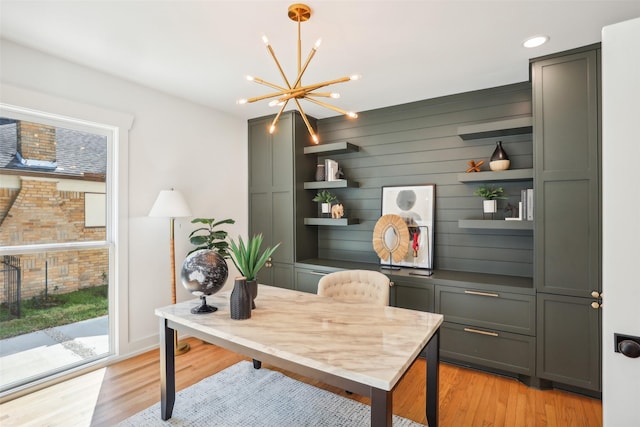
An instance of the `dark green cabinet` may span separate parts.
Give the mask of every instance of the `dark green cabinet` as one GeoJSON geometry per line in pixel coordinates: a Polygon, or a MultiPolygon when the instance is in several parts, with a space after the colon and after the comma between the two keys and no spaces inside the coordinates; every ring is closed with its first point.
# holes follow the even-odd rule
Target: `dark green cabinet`
{"type": "Polygon", "coordinates": [[[534,252],[535,264],[534,281],[537,291],[537,376],[542,379],[595,391],[600,391],[601,349],[601,314],[599,310],[601,286],[601,222],[600,157],[601,150],[600,101],[600,46],[589,46],[561,55],[532,60],[534,123],[534,161],[535,201],[534,252]]]}
{"type": "Polygon", "coordinates": [[[567,55],[536,61],[532,63],[534,122],[534,148],[535,204],[538,208],[535,213],[534,250],[536,267],[534,275],[537,291],[584,297],[589,297],[593,291],[600,291],[600,174],[599,65],[599,49],[590,49],[567,55]]]}
{"type": "Polygon", "coordinates": [[[303,155],[304,146],[309,145],[306,128],[299,114],[295,112],[282,114],[275,132],[271,134],[267,131],[273,117],[258,118],[249,121],[248,135],[249,183],[249,235],[262,233],[264,237],[264,247],[281,243],[269,264],[261,270],[258,279],[260,283],[294,289],[294,264],[298,256],[313,257],[317,250],[317,232],[302,224],[305,214],[304,205],[300,209],[297,204],[304,190],[297,183],[303,182],[305,177],[314,170],[315,164],[303,155]]]}
{"type": "Polygon", "coordinates": [[[537,312],[538,334],[537,361],[537,376],[547,380],[595,391],[599,391],[601,386],[600,373],[601,337],[601,314],[597,299],[538,293],[537,312]]]}
{"type": "Polygon", "coordinates": [[[313,293],[317,293],[318,285],[320,279],[325,275],[332,271],[326,271],[320,268],[316,269],[296,268],[295,273],[295,289],[304,292],[313,293]]]}
{"type": "Polygon", "coordinates": [[[390,275],[391,284],[390,293],[390,305],[397,307],[421,311],[434,312],[434,286],[419,279],[412,280],[406,277],[390,275]]]}

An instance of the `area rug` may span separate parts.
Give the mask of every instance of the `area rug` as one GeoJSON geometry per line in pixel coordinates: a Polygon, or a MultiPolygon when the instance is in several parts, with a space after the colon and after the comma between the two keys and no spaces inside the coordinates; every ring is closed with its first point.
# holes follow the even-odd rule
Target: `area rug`
{"type": "MultiPolygon", "coordinates": [[[[254,369],[251,362],[242,361],[177,393],[172,417],[167,421],[160,420],[160,403],[156,404],[138,413],[118,425],[122,427],[161,426],[175,426],[272,427],[279,426],[357,427],[370,425],[370,407],[366,405],[287,377],[281,373],[263,368],[258,370],[254,369]]],[[[393,426],[416,427],[423,425],[413,421],[394,415],[393,426]]]]}

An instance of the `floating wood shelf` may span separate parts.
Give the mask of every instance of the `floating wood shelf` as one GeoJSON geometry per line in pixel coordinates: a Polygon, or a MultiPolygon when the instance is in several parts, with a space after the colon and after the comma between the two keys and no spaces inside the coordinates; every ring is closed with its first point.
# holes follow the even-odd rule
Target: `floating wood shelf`
{"type": "Polygon", "coordinates": [[[304,224],[307,225],[333,226],[345,226],[359,223],[359,220],[354,218],[341,218],[337,219],[329,218],[304,218],[304,224]]]}
{"type": "Polygon", "coordinates": [[[322,144],[309,146],[304,147],[304,154],[328,155],[335,154],[340,154],[359,151],[359,146],[350,143],[345,141],[346,142],[339,142],[326,144],[322,144]]]}
{"type": "Polygon", "coordinates": [[[514,135],[518,135],[532,133],[532,117],[522,117],[513,119],[462,126],[458,127],[457,134],[464,140],[469,140],[500,137],[514,135]]]}
{"type": "Polygon", "coordinates": [[[459,220],[458,223],[459,228],[476,229],[491,229],[514,230],[533,230],[533,221],[503,220],[459,220]]]}
{"type": "Polygon", "coordinates": [[[324,181],[308,182],[304,182],[304,189],[321,189],[344,188],[355,188],[359,187],[359,183],[354,181],[342,180],[335,181],[324,181]]]}
{"type": "Polygon", "coordinates": [[[512,169],[514,170],[496,171],[490,171],[466,173],[458,173],[458,182],[477,182],[500,181],[527,181],[533,179],[533,169],[512,169]]]}

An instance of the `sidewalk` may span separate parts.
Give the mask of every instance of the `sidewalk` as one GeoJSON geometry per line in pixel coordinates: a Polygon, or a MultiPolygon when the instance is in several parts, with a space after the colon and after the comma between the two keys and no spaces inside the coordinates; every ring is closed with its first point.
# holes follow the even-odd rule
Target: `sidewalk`
{"type": "Polygon", "coordinates": [[[97,318],[9,338],[0,341],[0,388],[3,388],[9,384],[64,367],[65,365],[74,364],[93,357],[109,352],[108,325],[108,316],[102,316],[97,318]]]}

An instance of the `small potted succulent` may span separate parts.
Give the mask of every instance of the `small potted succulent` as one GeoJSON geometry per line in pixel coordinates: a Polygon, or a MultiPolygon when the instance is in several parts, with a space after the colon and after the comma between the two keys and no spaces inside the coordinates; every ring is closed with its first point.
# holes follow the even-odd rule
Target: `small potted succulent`
{"type": "Polygon", "coordinates": [[[336,196],[327,190],[322,190],[316,194],[312,201],[321,203],[321,211],[323,215],[328,215],[331,211],[331,204],[338,200],[336,196]]]}
{"type": "Polygon", "coordinates": [[[257,275],[259,271],[270,259],[272,255],[280,245],[280,243],[276,244],[273,248],[267,247],[261,254],[259,253],[263,240],[263,234],[256,234],[245,243],[239,235],[237,244],[234,240],[230,241],[231,260],[239,271],[244,276],[252,298],[252,308],[255,308],[255,299],[257,295],[257,275]]]}
{"type": "Polygon", "coordinates": [[[483,201],[483,209],[484,213],[493,213],[497,212],[497,199],[504,199],[508,198],[504,195],[504,191],[502,187],[482,186],[475,191],[473,195],[479,196],[486,200],[483,201]]]}

